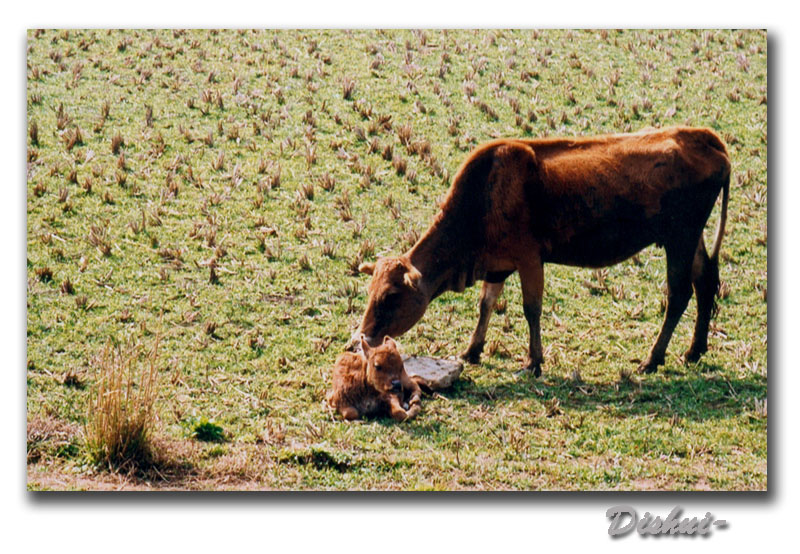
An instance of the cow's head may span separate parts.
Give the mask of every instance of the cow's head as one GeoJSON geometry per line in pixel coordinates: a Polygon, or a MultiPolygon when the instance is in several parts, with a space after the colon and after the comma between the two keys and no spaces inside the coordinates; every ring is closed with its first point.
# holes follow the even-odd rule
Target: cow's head
{"type": "Polygon", "coordinates": [[[379,346],[371,347],[363,336],[360,337],[362,352],[367,361],[366,379],[369,384],[380,394],[402,394],[402,375],[404,371],[404,364],[395,342],[388,335],[379,346]]]}
{"type": "Polygon", "coordinates": [[[368,288],[369,296],[368,303],[358,333],[365,335],[365,341],[371,346],[381,344],[385,336],[396,337],[406,332],[423,316],[430,298],[424,291],[422,275],[405,256],[380,258],[376,263],[364,263],[358,268],[362,272],[371,274],[372,278],[368,288]]]}

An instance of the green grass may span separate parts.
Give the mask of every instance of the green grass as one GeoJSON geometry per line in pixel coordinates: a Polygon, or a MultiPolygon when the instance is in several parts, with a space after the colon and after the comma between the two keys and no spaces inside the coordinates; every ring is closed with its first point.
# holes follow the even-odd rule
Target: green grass
{"type": "Polygon", "coordinates": [[[201,417],[199,420],[188,422],[191,429],[191,436],[198,440],[206,442],[223,442],[225,439],[224,429],[220,426],[201,417]]]}
{"type": "MultiPolygon", "coordinates": [[[[392,489],[765,489],[767,485],[767,41],[762,31],[107,31],[48,31],[28,33],[27,327],[29,429],[44,421],[74,430],[57,435],[69,455],[36,439],[35,457],[29,463],[29,487],[63,487],[102,488],[105,477],[76,454],[95,381],[92,360],[108,341],[150,344],[159,336],[157,427],[162,453],[176,463],[147,482],[166,488],[392,489]],[[518,278],[509,278],[503,296],[508,306],[490,324],[483,364],[467,367],[462,380],[441,397],[424,399],[421,416],[401,425],[385,420],[349,424],[333,419],[324,402],[333,361],[355,328],[365,305],[367,277],[351,273],[359,261],[403,252],[430,223],[457,167],[471,147],[494,137],[596,134],[674,124],[713,127],[728,143],[734,167],[727,233],[722,250],[720,311],[712,326],[710,350],[698,364],[683,366],[677,356],[689,345],[695,310],[693,302],[677,327],[664,368],[636,383],[621,377],[645,355],[661,324],[664,251],[653,247],[599,275],[587,269],[547,266],[543,320],[544,374],[540,380],[515,379],[528,343],[518,278]],[[187,436],[187,424],[210,420],[225,432],[224,444],[204,444],[187,436]],[[607,293],[582,285],[604,279],[607,293]]],[[[463,351],[477,318],[478,286],[460,294],[448,293],[433,302],[423,320],[400,340],[407,353],[447,356],[463,351]]]]}

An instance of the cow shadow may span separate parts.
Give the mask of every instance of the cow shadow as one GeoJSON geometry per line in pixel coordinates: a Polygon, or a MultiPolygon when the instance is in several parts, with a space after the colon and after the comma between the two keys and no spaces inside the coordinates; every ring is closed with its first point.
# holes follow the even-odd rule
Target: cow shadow
{"type": "Polygon", "coordinates": [[[700,362],[680,371],[673,368],[661,369],[656,374],[617,376],[615,380],[576,379],[556,369],[536,379],[531,376],[514,376],[513,372],[500,380],[489,382],[483,379],[479,382],[467,374],[445,394],[450,398],[476,405],[489,406],[535,398],[544,405],[558,398],[558,406],[566,410],[582,412],[593,412],[599,409],[612,410],[622,416],[646,415],[666,418],[677,417],[694,421],[725,419],[741,414],[744,408],[754,409],[754,400],[767,398],[767,377],[755,373],[733,376],[725,372],[721,366],[700,362]]]}

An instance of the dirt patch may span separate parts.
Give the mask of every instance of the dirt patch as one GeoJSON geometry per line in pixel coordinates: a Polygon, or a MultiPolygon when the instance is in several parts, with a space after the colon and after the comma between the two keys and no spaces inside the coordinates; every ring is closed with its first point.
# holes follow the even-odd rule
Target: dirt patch
{"type": "Polygon", "coordinates": [[[125,471],[100,468],[90,468],[80,471],[75,460],[52,457],[41,457],[36,461],[29,462],[27,470],[28,488],[32,490],[84,490],[99,491],[122,490],[138,491],[147,490],[175,491],[182,490],[275,490],[273,471],[278,465],[264,444],[225,444],[223,453],[217,455],[211,446],[190,439],[176,440],[167,440],[156,437],[153,441],[156,455],[154,462],[146,467],[131,468],[125,471]]]}
{"type": "Polygon", "coordinates": [[[81,430],[78,425],[65,422],[46,416],[36,416],[27,421],[27,464],[36,463],[43,459],[55,457],[67,457],[77,453],[81,430]]]}

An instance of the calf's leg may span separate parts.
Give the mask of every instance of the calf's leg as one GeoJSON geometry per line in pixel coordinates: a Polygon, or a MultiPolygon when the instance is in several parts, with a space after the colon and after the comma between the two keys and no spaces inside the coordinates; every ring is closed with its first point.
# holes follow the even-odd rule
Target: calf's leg
{"type": "Polygon", "coordinates": [[[488,281],[484,281],[481,292],[479,307],[479,317],[478,322],[467,349],[460,357],[469,363],[478,364],[484,347],[486,334],[491,316],[497,300],[502,291],[505,282],[493,283],[488,281]]]}
{"type": "Polygon", "coordinates": [[[692,281],[697,303],[697,317],[691,347],[684,353],[684,361],[689,362],[696,362],[707,349],[707,341],[709,325],[715,305],[715,298],[719,285],[718,260],[711,260],[707,254],[704,242],[701,235],[695,254],[692,267],[692,281]]]}
{"type": "Polygon", "coordinates": [[[692,269],[693,259],[692,250],[680,247],[666,247],[667,260],[667,304],[665,316],[660,332],[647,357],[638,367],[639,373],[651,373],[656,371],[658,366],[664,363],[666,350],[674,330],[679,320],[687,306],[692,294],[692,269]]]}
{"type": "Polygon", "coordinates": [[[430,386],[429,382],[425,379],[417,375],[413,375],[415,376],[410,376],[411,380],[419,387],[422,392],[429,395],[433,394],[433,390],[430,386]]]}
{"type": "Polygon", "coordinates": [[[531,371],[535,377],[539,377],[541,373],[541,366],[543,362],[543,353],[541,341],[540,319],[542,310],[542,301],[544,281],[543,264],[539,258],[532,261],[519,268],[519,272],[523,297],[523,311],[529,326],[530,335],[528,360],[520,373],[531,371]]]}
{"type": "Polygon", "coordinates": [[[406,411],[402,406],[398,397],[393,395],[388,398],[389,409],[391,417],[396,421],[401,422],[405,421],[418,414],[421,407],[419,403],[411,406],[409,411],[406,411]]]}
{"type": "Polygon", "coordinates": [[[403,393],[406,402],[409,406],[421,403],[422,389],[419,383],[422,382],[427,388],[427,382],[418,376],[411,376],[404,372],[401,378],[403,393]]]}

